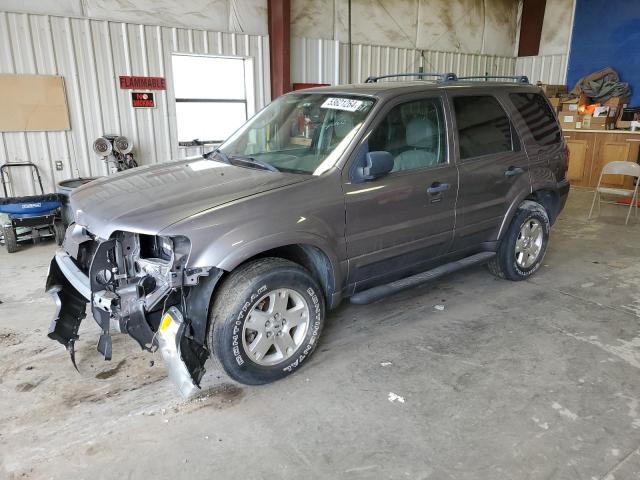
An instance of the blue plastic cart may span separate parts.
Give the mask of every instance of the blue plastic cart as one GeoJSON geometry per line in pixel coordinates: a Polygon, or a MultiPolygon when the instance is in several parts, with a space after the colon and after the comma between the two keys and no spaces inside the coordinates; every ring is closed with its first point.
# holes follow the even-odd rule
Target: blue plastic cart
{"type": "Polygon", "coordinates": [[[41,177],[37,166],[29,162],[22,163],[6,163],[0,167],[0,176],[4,193],[4,198],[0,198],[0,212],[8,215],[8,220],[3,222],[1,232],[6,249],[10,254],[18,251],[18,243],[29,241],[36,243],[42,238],[53,237],[60,246],[64,237],[65,230],[60,217],[61,199],[58,193],[46,194],[44,192],[41,177]],[[41,195],[17,197],[9,197],[7,188],[8,172],[10,168],[29,168],[39,184],[41,195]]]}

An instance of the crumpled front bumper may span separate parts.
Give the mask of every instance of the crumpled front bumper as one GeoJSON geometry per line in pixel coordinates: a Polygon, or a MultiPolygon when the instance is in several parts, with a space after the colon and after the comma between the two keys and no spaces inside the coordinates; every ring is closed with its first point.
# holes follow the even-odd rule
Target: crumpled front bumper
{"type": "Polygon", "coordinates": [[[91,296],[88,279],[71,261],[71,263],[76,272],[71,268],[62,255],[59,264],[57,253],[50,264],[46,285],[46,291],[52,295],[56,305],[56,310],[48,332],[48,337],[61,343],[70,354],[72,362],[76,368],[74,349],[75,342],[78,338],[78,332],[81,322],[86,316],[86,305],[91,296]],[[86,280],[86,284],[82,284],[82,275],[86,280]]]}
{"type": "Polygon", "coordinates": [[[183,397],[187,398],[197,390],[204,371],[203,365],[209,355],[204,347],[191,339],[187,333],[187,326],[178,307],[171,307],[163,317],[163,321],[169,315],[173,322],[165,321],[166,328],[153,332],[145,318],[146,314],[142,308],[132,311],[127,318],[120,318],[117,311],[107,312],[92,300],[96,298],[92,290],[89,276],[79,269],[71,256],[61,248],[56,253],[50,264],[45,290],[52,295],[56,305],[56,309],[48,333],[48,337],[61,343],[69,352],[73,365],[77,369],[74,346],[78,338],[78,331],[81,323],[86,316],[86,306],[90,303],[96,322],[104,328],[97,347],[107,360],[111,360],[111,344],[108,330],[110,322],[118,325],[146,349],[152,351],[159,349],[169,373],[169,378],[175,383],[183,397]]]}

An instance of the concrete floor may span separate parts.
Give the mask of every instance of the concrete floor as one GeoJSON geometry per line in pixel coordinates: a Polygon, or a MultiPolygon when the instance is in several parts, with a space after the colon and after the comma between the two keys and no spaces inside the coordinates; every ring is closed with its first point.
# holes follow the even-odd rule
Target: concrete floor
{"type": "Polygon", "coordinates": [[[84,321],[78,348],[79,375],[73,368],[63,348],[45,337],[54,306],[42,290],[48,263],[54,249],[51,244],[29,247],[14,255],[0,254],[0,442],[0,478],[227,478],[470,479],[640,479],[640,223],[623,224],[623,208],[608,206],[599,220],[587,224],[585,220],[590,194],[573,190],[567,208],[554,228],[544,266],[531,281],[515,283],[494,279],[483,266],[451,276],[434,285],[405,292],[370,307],[345,305],[331,314],[318,350],[302,371],[278,383],[261,387],[238,386],[210,365],[204,381],[204,397],[188,402],[180,401],[165,374],[162,359],[140,351],[131,338],[114,336],[114,360],[105,363],[94,349],[100,332],[92,320],[84,321]],[[405,400],[390,401],[391,392],[405,400]]]}

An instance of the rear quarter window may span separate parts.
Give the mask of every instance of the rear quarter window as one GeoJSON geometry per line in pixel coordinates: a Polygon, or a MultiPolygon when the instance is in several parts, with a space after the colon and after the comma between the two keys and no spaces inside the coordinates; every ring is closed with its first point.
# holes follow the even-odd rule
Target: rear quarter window
{"type": "Polygon", "coordinates": [[[561,139],[561,134],[554,115],[547,101],[541,94],[535,93],[511,93],[509,96],[512,102],[524,120],[534,139],[538,144],[544,146],[558,143],[561,139]]]}
{"type": "Polygon", "coordinates": [[[461,160],[492,154],[496,154],[515,150],[514,145],[511,123],[506,113],[495,97],[488,95],[475,95],[471,96],[458,96],[453,98],[459,141],[460,156],[461,160]]]}

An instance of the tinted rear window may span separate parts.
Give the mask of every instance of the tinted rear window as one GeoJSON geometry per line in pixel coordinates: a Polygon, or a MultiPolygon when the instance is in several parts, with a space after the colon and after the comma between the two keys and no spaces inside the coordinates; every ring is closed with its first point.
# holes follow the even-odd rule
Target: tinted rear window
{"type": "Polygon", "coordinates": [[[561,134],[554,115],[547,101],[541,94],[533,93],[513,93],[509,95],[511,100],[523,118],[534,138],[539,145],[550,145],[560,142],[561,134]]]}
{"type": "Polygon", "coordinates": [[[491,154],[512,151],[513,147],[511,125],[507,115],[494,96],[460,96],[453,99],[459,138],[460,158],[465,159],[491,154]]]}

